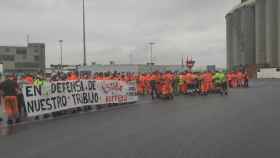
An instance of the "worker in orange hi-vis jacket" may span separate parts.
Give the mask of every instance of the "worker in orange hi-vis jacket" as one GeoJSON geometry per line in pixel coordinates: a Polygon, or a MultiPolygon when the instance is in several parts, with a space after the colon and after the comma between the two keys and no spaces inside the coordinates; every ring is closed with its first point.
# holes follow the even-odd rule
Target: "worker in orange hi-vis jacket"
{"type": "Polygon", "coordinates": [[[236,75],[237,75],[237,87],[242,87],[243,85],[243,73],[240,71],[238,71],[236,75]]]}
{"type": "Polygon", "coordinates": [[[162,95],[165,96],[171,96],[173,91],[172,84],[173,77],[171,73],[170,72],[166,72],[163,76],[162,81],[162,95]]]}
{"type": "Polygon", "coordinates": [[[132,76],[132,81],[136,81],[138,75],[137,75],[133,73],[132,76]]]}
{"type": "Polygon", "coordinates": [[[160,72],[156,72],[156,76],[155,74],[156,80],[156,85],[158,96],[156,97],[159,97],[161,88],[161,84],[162,74],[160,72]]]}
{"type": "Polygon", "coordinates": [[[152,90],[151,84],[150,83],[154,77],[154,73],[150,73],[148,79],[148,94],[151,94],[152,90]]]}
{"type": "Polygon", "coordinates": [[[129,74],[125,75],[125,81],[128,82],[133,81],[133,75],[131,73],[127,73],[129,74]]]}
{"type": "Polygon", "coordinates": [[[202,84],[201,89],[202,95],[207,95],[211,89],[213,82],[213,77],[211,73],[209,72],[205,72],[207,73],[203,73],[201,77],[202,79],[202,84]]]}
{"type": "Polygon", "coordinates": [[[128,82],[132,81],[132,77],[131,74],[127,73],[129,74],[125,74],[124,76],[124,80],[127,82],[128,82]]]}
{"type": "Polygon", "coordinates": [[[150,74],[146,74],[144,78],[145,91],[145,95],[149,95],[151,91],[150,82],[150,74]]]}
{"type": "Polygon", "coordinates": [[[207,91],[207,82],[206,84],[207,78],[206,73],[202,73],[200,77],[201,77],[201,82],[202,80],[201,85],[201,95],[206,95],[207,91]]]}
{"type": "Polygon", "coordinates": [[[248,88],[249,86],[249,76],[246,70],[243,75],[244,85],[245,88],[248,88]]]}
{"type": "Polygon", "coordinates": [[[187,86],[185,77],[185,73],[182,73],[181,75],[180,73],[179,80],[180,93],[185,94],[186,94],[187,90],[187,86]]]}
{"type": "Polygon", "coordinates": [[[208,76],[209,74],[209,82],[210,86],[209,91],[211,91],[215,89],[216,87],[215,86],[213,77],[215,73],[213,72],[209,72],[208,76]]]}
{"type": "Polygon", "coordinates": [[[210,72],[205,71],[207,72],[202,73],[202,80],[204,87],[203,85],[204,89],[204,93],[205,91],[207,93],[210,88],[209,86],[210,86],[208,83],[209,74],[208,73],[210,72]]]}
{"type": "Polygon", "coordinates": [[[190,71],[189,75],[188,79],[189,77],[188,82],[188,90],[190,94],[194,94],[194,93],[196,90],[197,85],[196,82],[197,75],[191,72],[190,71]]]}
{"type": "Polygon", "coordinates": [[[159,93],[158,88],[158,78],[156,73],[152,73],[154,74],[151,74],[150,78],[150,82],[151,92],[150,93],[152,97],[152,99],[158,98],[159,96],[158,91],[159,93]]]}
{"type": "Polygon", "coordinates": [[[123,73],[122,75],[120,75],[116,78],[120,81],[127,82],[127,79],[125,75],[123,73]]]}
{"type": "Polygon", "coordinates": [[[143,77],[143,81],[144,93],[142,94],[146,95],[148,90],[147,79],[148,81],[148,74],[144,74],[143,77]]]}
{"type": "Polygon", "coordinates": [[[107,80],[118,80],[118,75],[116,74],[111,74],[107,76],[107,80]]]}
{"type": "Polygon", "coordinates": [[[78,80],[79,79],[78,75],[77,75],[73,72],[72,72],[68,74],[67,79],[67,80],[71,81],[78,80]]]}
{"type": "Polygon", "coordinates": [[[241,87],[245,87],[245,72],[242,72],[241,77],[241,87]]]}
{"type": "Polygon", "coordinates": [[[138,90],[138,91],[140,95],[144,95],[145,89],[145,74],[141,74],[139,77],[138,90]]]}
{"type": "Polygon", "coordinates": [[[227,75],[227,81],[230,88],[232,88],[233,87],[232,82],[232,72],[228,72],[227,75]]]}
{"type": "Polygon", "coordinates": [[[184,79],[184,84],[183,89],[184,91],[183,90],[184,94],[187,94],[189,88],[190,78],[191,76],[189,72],[187,72],[184,74],[183,81],[184,79]]]}
{"type": "Polygon", "coordinates": [[[96,73],[95,79],[98,80],[103,80],[103,73],[98,73],[97,75],[96,73]]]}
{"type": "Polygon", "coordinates": [[[111,78],[109,74],[104,74],[103,78],[101,79],[104,80],[111,80],[111,78]]]}
{"type": "Polygon", "coordinates": [[[159,77],[160,81],[159,79],[158,89],[159,95],[163,95],[164,87],[164,74],[162,73],[160,73],[160,79],[159,77]]]}
{"type": "Polygon", "coordinates": [[[33,79],[32,75],[28,75],[24,77],[23,80],[28,84],[33,84],[33,79]]]}
{"type": "Polygon", "coordinates": [[[163,74],[162,80],[162,84],[161,93],[164,97],[165,96],[168,94],[168,78],[166,74],[163,74]]]}
{"type": "Polygon", "coordinates": [[[137,94],[141,95],[139,94],[141,94],[140,91],[140,76],[142,75],[139,74],[135,76],[137,87],[137,94]]]}
{"type": "Polygon", "coordinates": [[[237,87],[237,84],[238,82],[237,83],[238,79],[237,74],[238,73],[234,72],[232,74],[232,87],[235,88],[237,87]]]}
{"type": "Polygon", "coordinates": [[[192,89],[191,83],[192,85],[192,73],[191,72],[187,72],[185,76],[186,92],[187,94],[190,89],[191,87],[192,89]]]}
{"type": "Polygon", "coordinates": [[[212,91],[215,87],[214,86],[213,77],[213,73],[212,72],[208,72],[208,79],[207,77],[208,81],[207,79],[208,82],[207,82],[209,85],[209,90],[207,91],[212,91]]]}
{"type": "Polygon", "coordinates": [[[173,88],[172,84],[175,78],[175,76],[170,72],[168,72],[167,75],[168,89],[168,94],[171,95],[173,94],[173,88]]]}

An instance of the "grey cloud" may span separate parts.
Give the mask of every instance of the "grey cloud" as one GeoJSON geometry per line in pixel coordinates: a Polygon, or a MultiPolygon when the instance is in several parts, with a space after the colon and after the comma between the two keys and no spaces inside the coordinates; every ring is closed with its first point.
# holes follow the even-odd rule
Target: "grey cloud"
{"type": "MultiPolygon", "coordinates": [[[[99,63],[107,63],[111,60],[115,60],[120,63],[127,63],[129,60],[128,54],[133,52],[133,61],[136,63],[144,63],[148,61],[149,51],[147,42],[154,41],[157,43],[154,48],[157,63],[178,64],[182,55],[188,55],[196,57],[200,64],[204,65],[216,63],[220,66],[225,66],[225,21],[224,16],[239,0],[173,0],[86,0],[87,8],[86,9],[87,46],[89,61],[96,61],[99,63]]],[[[0,26],[0,45],[25,45],[25,35],[30,34],[32,42],[45,42],[47,47],[47,64],[58,63],[58,39],[64,39],[64,61],[70,64],[78,64],[82,62],[82,23],[81,0],[0,0],[0,18],[3,19],[0,26]]]]}

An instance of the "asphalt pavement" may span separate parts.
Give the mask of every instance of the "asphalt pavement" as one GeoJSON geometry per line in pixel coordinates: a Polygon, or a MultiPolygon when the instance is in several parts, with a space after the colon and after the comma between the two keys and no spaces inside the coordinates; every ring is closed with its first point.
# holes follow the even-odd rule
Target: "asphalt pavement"
{"type": "Polygon", "coordinates": [[[261,81],[252,81],[250,89],[236,89],[230,90],[230,95],[222,97],[218,95],[200,96],[191,97],[189,96],[182,96],[176,97],[173,101],[161,100],[152,100],[148,97],[141,98],[138,103],[130,105],[125,105],[112,109],[101,112],[88,113],[80,115],[75,115],[54,120],[44,121],[18,126],[13,129],[13,134],[9,136],[0,136],[0,158],[7,158],[115,158],[275,158],[280,157],[280,80],[263,80],[261,81]]]}

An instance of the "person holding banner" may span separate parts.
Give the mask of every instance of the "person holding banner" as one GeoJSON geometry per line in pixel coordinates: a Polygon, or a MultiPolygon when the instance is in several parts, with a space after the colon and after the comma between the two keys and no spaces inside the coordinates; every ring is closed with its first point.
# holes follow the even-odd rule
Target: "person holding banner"
{"type": "Polygon", "coordinates": [[[12,125],[14,122],[19,122],[19,109],[18,105],[17,96],[18,89],[19,87],[17,83],[12,75],[8,75],[6,80],[0,85],[0,89],[3,91],[4,105],[4,111],[6,114],[8,118],[8,122],[7,123],[8,125],[12,125]]]}

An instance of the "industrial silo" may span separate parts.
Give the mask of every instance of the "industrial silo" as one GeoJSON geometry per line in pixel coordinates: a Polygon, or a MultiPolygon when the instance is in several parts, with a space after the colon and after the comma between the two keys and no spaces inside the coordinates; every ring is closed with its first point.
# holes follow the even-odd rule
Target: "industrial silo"
{"type": "Polygon", "coordinates": [[[266,65],[267,64],[266,55],[266,17],[265,13],[266,5],[265,5],[266,0],[256,0],[256,7],[255,5],[256,13],[256,51],[256,62],[259,67],[262,67],[266,65]]]}
{"type": "Polygon", "coordinates": [[[227,46],[227,67],[228,69],[232,69],[232,50],[231,52],[232,48],[232,31],[231,27],[232,22],[231,18],[232,20],[231,16],[232,18],[231,14],[228,14],[226,17],[226,30],[227,46]]]}
{"type": "Polygon", "coordinates": [[[257,64],[258,68],[267,67],[280,67],[280,0],[245,0],[237,6],[228,13],[226,17],[227,23],[227,55],[228,67],[231,68],[239,65],[252,65],[257,64]]]}
{"type": "Polygon", "coordinates": [[[280,3],[278,0],[277,9],[277,15],[278,13],[277,18],[277,23],[278,33],[277,31],[278,37],[277,45],[278,47],[277,56],[278,62],[277,63],[277,67],[280,67],[280,27],[279,29],[280,25],[280,3]]]}
{"type": "Polygon", "coordinates": [[[245,1],[232,9],[226,16],[227,26],[227,63],[228,69],[231,69],[237,66],[241,66],[252,65],[256,63],[255,56],[255,0],[247,0],[249,1],[245,1]]]}
{"type": "Polygon", "coordinates": [[[241,65],[243,60],[241,56],[241,52],[240,47],[241,49],[240,40],[240,32],[241,34],[240,27],[240,10],[238,9],[232,13],[233,15],[232,33],[232,40],[233,38],[232,44],[233,46],[232,51],[233,63],[232,61],[233,67],[236,66],[241,65]]]}
{"type": "Polygon", "coordinates": [[[265,25],[265,33],[266,59],[266,63],[267,63],[269,67],[277,67],[278,63],[278,48],[277,44],[278,38],[278,29],[277,24],[278,26],[277,14],[278,0],[266,0],[265,3],[265,25]]]}

